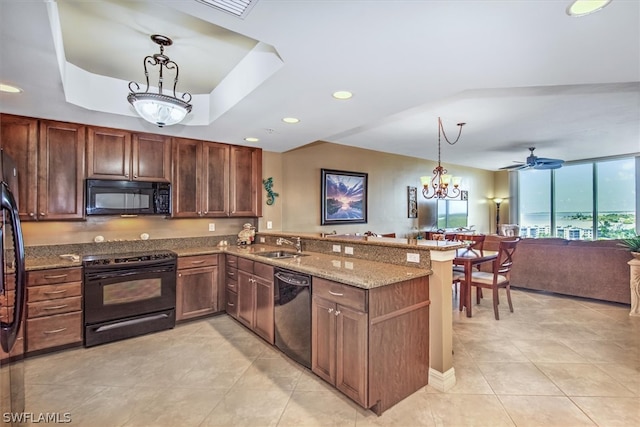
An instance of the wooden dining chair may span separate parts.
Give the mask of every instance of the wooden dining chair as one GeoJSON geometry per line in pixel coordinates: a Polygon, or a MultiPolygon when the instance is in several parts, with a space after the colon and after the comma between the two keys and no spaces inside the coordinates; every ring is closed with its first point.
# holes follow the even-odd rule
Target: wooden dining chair
{"type": "MultiPolygon", "coordinates": [[[[482,234],[456,234],[455,240],[467,242],[469,250],[473,250],[482,251],[486,235],[482,234]]],[[[464,275],[464,267],[453,265],[453,272],[462,272],[464,275]]],[[[458,282],[454,281],[453,286],[454,291],[454,295],[458,295],[458,288],[457,283],[458,282]]],[[[475,267],[479,270],[480,266],[479,265],[475,267]]]]}
{"type": "MultiPolygon", "coordinates": [[[[465,281],[465,276],[464,272],[454,272],[453,277],[454,282],[460,283],[460,299],[466,294],[466,286],[476,286],[477,292],[476,294],[477,304],[480,304],[481,295],[480,293],[483,288],[492,290],[493,298],[493,303],[495,319],[499,321],[499,313],[498,309],[499,301],[498,290],[505,287],[510,311],[514,312],[510,292],[510,273],[513,263],[513,256],[520,238],[512,240],[505,240],[500,242],[498,257],[493,263],[493,272],[473,271],[471,275],[471,283],[467,284],[465,281]]],[[[462,309],[462,301],[460,306],[462,309]]]]}

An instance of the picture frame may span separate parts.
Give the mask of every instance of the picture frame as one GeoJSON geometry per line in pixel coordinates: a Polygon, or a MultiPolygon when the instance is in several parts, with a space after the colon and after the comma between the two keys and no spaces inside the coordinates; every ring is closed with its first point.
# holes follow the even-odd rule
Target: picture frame
{"type": "Polygon", "coordinates": [[[344,171],[323,168],[321,171],[321,225],[367,223],[368,183],[368,173],[344,171]]]}

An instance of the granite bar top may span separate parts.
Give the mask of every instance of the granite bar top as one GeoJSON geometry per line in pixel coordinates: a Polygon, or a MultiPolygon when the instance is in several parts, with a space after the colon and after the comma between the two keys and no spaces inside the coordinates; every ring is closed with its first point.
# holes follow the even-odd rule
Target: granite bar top
{"type": "MultiPolygon", "coordinates": [[[[403,266],[343,256],[313,252],[304,252],[304,256],[292,258],[276,259],[259,256],[260,253],[278,250],[295,251],[279,246],[272,246],[261,244],[256,244],[245,247],[229,246],[208,246],[177,248],[171,249],[180,256],[186,256],[223,253],[235,255],[278,267],[286,268],[300,272],[366,289],[374,288],[415,278],[427,276],[433,272],[429,269],[403,266]]],[[[27,258],[26,263],[27,270],[35,270],[82,266],[81,261],[72,261],[53,257],[27,258]]]]}

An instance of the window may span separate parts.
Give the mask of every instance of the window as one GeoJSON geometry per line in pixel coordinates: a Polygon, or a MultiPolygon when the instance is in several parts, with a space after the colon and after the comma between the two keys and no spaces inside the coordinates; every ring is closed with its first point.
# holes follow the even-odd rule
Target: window
{"type": "Polygon", "coordinates": [[[519,172],[519,214],[521,227],[520,235],[528,237],[547,237],[554,236],[572,240],[613,239],[626,238],[636,234],[636,158],[620,159],[568,165],[556,170],[529,170],[519,172]]]}

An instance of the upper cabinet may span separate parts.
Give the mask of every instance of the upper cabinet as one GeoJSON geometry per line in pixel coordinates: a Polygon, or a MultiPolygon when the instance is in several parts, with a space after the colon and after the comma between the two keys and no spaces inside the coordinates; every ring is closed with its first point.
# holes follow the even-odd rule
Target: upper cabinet
{"type": "MultiPolygon", "coordinates": [[[[86,127],[82,125],[41,120],[39,132],[38,163],[37,208],[35,212],[38,219],[56,220],[77,219],[84,219],[84,179],[85,171],[84,164],[86,127]]],[[[28,214],[33,217],[33,210],[28,214]]]]}
{"type": "MultiPolygon", "coordinates": [[[[38,119],[1,114],[0,117],[0,143],[3,150],[15,161],[18,172],[18,191],[14,191],[14,195],[18,204],[20,216],[21,220],[29,219],[29,207],[37,207],[37,196],[36,192],[31,190],[36,188],[37,184],[37,164],[38,132],[38,119]]],[[[31,208],[31,212],[36,212],[35,208],[31,208]]]]}
{"type": "Polygon", "coordinates": [[[106,128],[90,127],[87,133],[87,177],[94,179],[128,180],[169,182],[171,166],[171,138],[166,136],[151,134],[132,133],[122,130],[106,128]]]}
{"type": "Polygon", "coordinates": [[[1,115],[0,122],[2,148],[15,160],[18,171],[18,201],[20,217],[22,221],[35,220],[57,220],[80,219],[84,218],[84,194],[83,190],[84,168],[84,160],[86,129],[83,125],[34,119],[7,115],[1,115]]]}
{"type": "Polygon", "coordinates": [[[255,217],[261,214],[261,194],[259,190],[262,163],[261,150],[248,147],[238,147],[218,143],[178,138],[174,138],[173,151],[173,217],[255,217]]]}
{"type": "Polygon", "coordinates": [[[256,148],[237,146],[230,146],[230,205],[229,216],[238,217],[257,217],[262,215],[262,204],[260,187],[262,183],[262,151],[256,148]]]}

